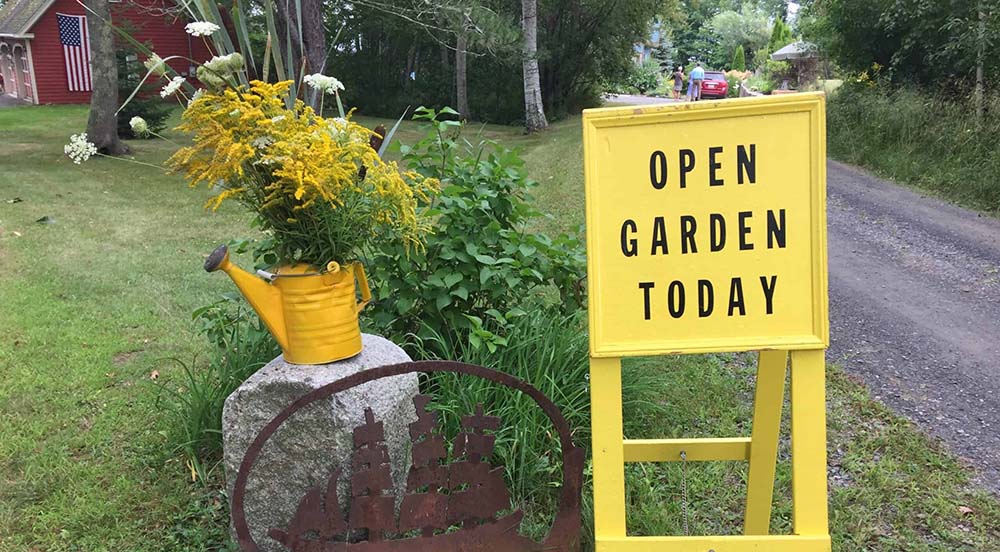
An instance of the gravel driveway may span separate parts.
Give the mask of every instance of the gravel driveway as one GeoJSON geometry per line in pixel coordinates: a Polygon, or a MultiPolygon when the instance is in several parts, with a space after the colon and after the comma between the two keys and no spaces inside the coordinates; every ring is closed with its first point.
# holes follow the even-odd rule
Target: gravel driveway
{"type": "Polygon", "coordinates": [[[1000,220],[962,209],[874,177],[852,167],[831,161],[828,165],[829,264],[832,344],[827,357],[864,381],[877,398],[944,441],[978,471],[981,484],[1000,495],[1000,220]]]}

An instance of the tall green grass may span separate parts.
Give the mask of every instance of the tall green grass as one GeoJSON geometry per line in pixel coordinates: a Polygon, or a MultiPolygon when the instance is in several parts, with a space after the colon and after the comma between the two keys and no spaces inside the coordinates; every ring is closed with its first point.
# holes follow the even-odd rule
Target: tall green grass
{"type": "Polygon", "coordinates": [[[943,99],[909,89],[887,91],[881,88],[847,84],[832,95],[828,104],[828,144],[830,154],[837,159],[868,168],[883,176],[920,187],[967,206],[993,213],[1000,212],[1000,150],[995,142],[1000,130],[1000,94],[988,97],[983,121],[976,123],[973,107],[963,100],[943,99]]]}
{"type": "Polygon", "coordinates": [[[219,300],[194,311],[192,318],[200,327],[200,331],[213,345],[205,362],[170,359],[166,360],[180,365],[181,381],[165,381],[160,388],[159,404],[170,421],[169,440],[174,451],[182,454],[195,481],[209,482],[222,460],[222,416],[225,399],[251,375],[281,353],[280,349],[257,316],[236,293],[227,293],[219,300]]]}
{"type": "MultiPolygon", "coordinates": [[[[496,446],[493,461],[504,466],[513,501],[526,511],[523,533],[538,537],[549,529],[555,516],[562,477],[562,458],[558,436],[550,421],[530,397],[491,382],[464,375],[437,373],[422,383],[422,391],[432,395],[437,401],[430,406],[440,413],[440,425],[450,442],[459,430],[461,416],[473,412],[477,404],[483,404],[488,414],[501,417],[503,422],[496,434],[496,446]]],[[[485,366],[513,375],[533,385],[556,404],[572,430],[575,446],[590,448],[589,352],[585,310],[563,315],[553,308],[536,308],[515,319],[508,329],[508,344],[491,353],[485,346],[475,347],[467,342],[449,343],[440,335],[411,342],[408,346],[416,358],[436,357],[431,351],[448,351],[447,358],[485,366]]],[[[637,432],[651,419],[663,416],[666,411],[661,398],[668,394],[669,383],[652,365],[623,372],[624,411],[636,414],[627,418],[626,431],[637,432]]],[[[589,500],[585,500],[584,523],[590,524],[589,500]]],[[[583,496],[590,497],[589,482],[583,496]]]]}

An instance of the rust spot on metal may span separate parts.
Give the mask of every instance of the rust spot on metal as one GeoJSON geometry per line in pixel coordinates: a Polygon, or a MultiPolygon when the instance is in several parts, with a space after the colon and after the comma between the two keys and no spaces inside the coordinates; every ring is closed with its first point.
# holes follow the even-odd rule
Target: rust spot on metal
{"type": "Polygon", "coordinates": [[[364,424],[354,430],[349,512],[345,515],[337,501],[337,483],[342,469],[335,469],[323,491],[315,487],[306,492],[287,528],[272,528],[267,534],[293,552],[425,552],[459,550],[464,552],[579,551],[580,505],[584,451],[573,445],[569,428],[555,404],[534,387],[508,374],[469,364],[436,361],[406,363],[363,371],[323,386],[293,402],[263,428],[244,455],[234,486],[232,513],[238,542],[243,552],[260,552],[248,528],[244,501],[249,474],[265,443],[288,418],[309,404],[374,380],[412,373],[450,372],[486,379],[529,395],[551,420],[559,436],[563,458],[563,478],[559,509],[554,524],[541,544],[517,534],[524,513],[520,509],[503,515],[510,507],[510,494],[503,477],[503,468],[489,465],[496,437],[490,433],[500,428],[501,419],[485,414],[482,403],[476,406],[475,413],[461,417],[462,429],[453,444],[452,461],[448,463],[447,446],[437,427],[437,414],[426,409],[432,398],[420,394],[413,399],[418,419],[408,426],[413,447],[411,466],[397,521],[383,424],[366,407],[364,424]]]}

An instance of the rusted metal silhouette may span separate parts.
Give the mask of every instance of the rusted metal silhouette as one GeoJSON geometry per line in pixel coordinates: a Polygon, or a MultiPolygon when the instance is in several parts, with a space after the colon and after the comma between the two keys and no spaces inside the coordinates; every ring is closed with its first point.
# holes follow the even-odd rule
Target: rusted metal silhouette
{"type": "Polygon", "coordinates": [[[575,551],[579,549],[580,498],[584,452],[572,444],[568,426],[554,404],[534,387],[512,376],[483,367],[453,362],[413,362],[363,371],[313,391],[286,408],[261,431],[244,456],[234,487],[232,510],[238,541],[244,552],[260,551],[249,531],[243,507],[248,475],[264,444],[286,419],[303,407],[342,391],[376,379],[417,372],[453,372],[487,379],[528,394],[551,419],[559,435],[563,456],[563,479],[560,508],[550,532],[541,544],[516,533],[524,514],[518,509],[504,515],[511,507],[502,469],[489,465],[496,439],[491,433],[500,427],[500,418],[485,415],[480,403],[474,414],[461,417],[462,429],[454,441],[450,464],[445,440],[438,430],[436,413],[426,409],[432,398],[419,394],[413,399],[418,419],[409,425],[412,447],[412,462],[397,522],[388,455],[382,422],[376,420],[371,410],[365,408],[365,423],[355,429],[349,509],[346,519],[338,503],[336,488],[341,469],[335,470],[323,491],[316,487],[307,491],[286,529],[271,528],[269,536],[294,552],[404,552],[459,551],[466,552],[575,551]]]}

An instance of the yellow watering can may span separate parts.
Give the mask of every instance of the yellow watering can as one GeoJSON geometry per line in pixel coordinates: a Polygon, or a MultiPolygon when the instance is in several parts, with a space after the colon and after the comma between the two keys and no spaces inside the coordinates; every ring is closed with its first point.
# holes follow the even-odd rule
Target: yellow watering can
{"type": "Polygon", "coordinates": [[[251,275],[230,262],[227,246],[221,245],[205,261],[204,269],[210,273],[221,269],[235,282],[241,292],[258,314],[281,347],[287,362],[298,364],[323,364],[355,356],[363,350],[358,318],[358,314],[372,298],[363,266],[356,262],[344,267],[335,262],[329,263],[323,273],[311,265],[301,264],[281,267],[273,274],[258,270],[259,278],[251,275]],[[357,301],[355,293],[355,277],[361,291],[361,302],[357,301]]]}

